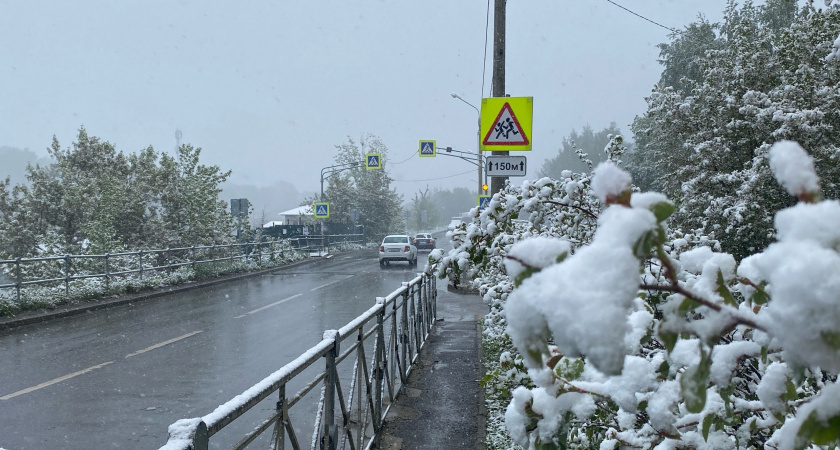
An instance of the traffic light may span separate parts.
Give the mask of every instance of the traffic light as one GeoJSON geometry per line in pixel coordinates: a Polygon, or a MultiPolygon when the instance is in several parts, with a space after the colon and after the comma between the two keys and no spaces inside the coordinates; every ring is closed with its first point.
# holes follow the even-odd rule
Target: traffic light
{"type": "Polygon", "coordinates": [[[488,186],[485,182],[485,184],[482,184],[482,189],[485,193],[488,189],[488,186]]]}

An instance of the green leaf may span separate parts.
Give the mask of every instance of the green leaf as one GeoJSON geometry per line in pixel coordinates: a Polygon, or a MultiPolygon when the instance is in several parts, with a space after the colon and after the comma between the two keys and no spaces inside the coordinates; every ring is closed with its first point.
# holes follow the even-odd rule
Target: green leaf
{"type": "Polygon", "coordinates": [[[656,243],[655,239],[656,235],[654,231],[650,230],[642,235],[636,242],[634,245],[634,255],[638,258],[645,258],[649,255],[656,243]]]}
{"type": "Polygon", "coordinates": [[[763,305],[767,303],[769,299],[769,295],[765,292],[766,282],[762,282],[756,287],[756,291],[752,297],[752,303],[759,305],[763,305]]]}
{"type": "Polygon", "coordinates": [[[708,436],[710,432],[712,426],[714,422],[715,416],[711,414],[709,414],[703,417],[702,424],[702,434],[705,441],[708,441],[708,436]]]}
{"type": "Polygon", "coordinates": [[[651,205],[649,208],[656,218],[658,222],[663,222],[668,218],[674,213],[676,209],[675,205],[669,202],[661,202],[651,205]]]}
{"type": "Polygon", "coordinates": [[[660,339],[664,345],[668,353],[672,352],[678,339],[678,334],[672,332],[664,331],[660,328],[658,335],[660,339]]]}
{"type": "Polygon", "coordinates": [[[559,378],[569,381],[578,379],[582,374],[584,370],[584,361],[581,359],[573,359],[563,358],[554,368],[555,372],[559,378]]]}
{"type": "Polygon", "coordinates": [[[710,371],[711,359],[703,350],[701,346],[701,359],[698,364],[685,370],[680,381],[682,396],[685,401],[687,410],[692,413],[698,413],[702,411],[706,402],[707,384],[710,371]]]}
{"type": "Polygon", "coordinates": [[[840,440],[840,415],[836,415],[831,417],[826,420],[820,420],[817,410],[808,415],[797,433],[795,444],[795,449],[804,449],[812,442],[818,445],[828,445],[840,440]]]}
{"type": "Polygon", "coordinates": [[[568,252],[563,252],[557,256],[555,260],[557,263],[561,263],[562,262],[567,258],[568,254],[568,252]]]}
{"type": "Polygon", "coordinates": [[[717,288],[716,292],[723,298],[724,303],[728,305],[737,307],[737,303],[731,293],[729,289],[726,285],[722,272],[719,268],[718,270],[717,283],[717,288]]]}
{"type": "Polygon", "coordinates": [[[792,381],[788,379],[786,387],[786,393],[781,396],[784,401],[790,401],[797,400],[799,397],[796,387],[792,381]]]}
{"type": "Polygon", "coordinates": [[[688,312],[702,305],[702,304],[693,299],[686,297],[680,304],[677,310],[679,315],[683,315],[688,312]]]}
{"type": "Polygon", "coordinates": [[[670,366],[668,362],[667,361],[663,361],[660,365],[657,371],[659,375],[659,379],[660,378],[664,380],[667,379],[670,371],[670,366]]]}
{"type": "Polygon", "coordinates": [[[832,331],[821,331],[820,335],[823,341],[831,347],[836,350],[840,349],[840,332],[832,331]]]}
{"type": "Polygon", "coordinates": [[[515,277],[513,281],[515,286],[518,287],[522,284],[523,281],[531,276],[536,273],[540,272],[541,269],[532,267],[527,267],[515,277]]]}

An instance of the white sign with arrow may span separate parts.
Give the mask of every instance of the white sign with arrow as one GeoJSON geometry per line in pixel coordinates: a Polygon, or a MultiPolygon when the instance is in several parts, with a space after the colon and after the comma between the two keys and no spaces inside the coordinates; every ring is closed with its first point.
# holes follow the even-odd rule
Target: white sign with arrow
{"type": "Polygon", "coordinates": [[[487,176],[499,176],[518,177],[525,176],[527,171],[526,157],[522,156],[485,156],[486,161],[485,168],[487,176]]]}

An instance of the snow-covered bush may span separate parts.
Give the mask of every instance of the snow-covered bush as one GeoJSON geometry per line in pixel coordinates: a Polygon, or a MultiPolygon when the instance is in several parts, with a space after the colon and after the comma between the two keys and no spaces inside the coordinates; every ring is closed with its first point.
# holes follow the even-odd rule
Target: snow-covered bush
{"type": "Polygon", "coordinates": [[[669,240],[665,222],[676,208],[664,195],[632,193],[626,173],[609,163],[598,167],[592,184],[605,207],[590,243],[573,251],[567,242],[522,242],[509,248],[507,266],[519,285],[509,293],[504,309],[508,332],[521,352],[532,386],[515,388],[505,419],[513,441],[530,448],[799,448],[840,444],[840,388],[835,383],[840,366],[840,304],[840,283],[834,273],[840,265],[840,202],[821,199],[812,160],[797,144],[780,141],[769,152],[769,164],[778,180],[800,203],[775,214],[778,241],[737,265],[734,257],[705,245],[691,249],[687,238],[669,240]]]}

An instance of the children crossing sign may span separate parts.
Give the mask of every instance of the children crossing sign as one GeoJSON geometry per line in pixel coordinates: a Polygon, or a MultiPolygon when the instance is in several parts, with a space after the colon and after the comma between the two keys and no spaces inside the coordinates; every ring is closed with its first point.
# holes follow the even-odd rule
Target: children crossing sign
{"type": "Polygon", "coordinates": [[[377,153],[367,153],[366,156],[366,169],[370,170],[373,169],[381,169],[382,167],[381,154],[377,153]]]}
{"type": "Polygon", "coordinates": [[[480,151],[530,151],[532,146],[531,140],[533,107],[533,97],[505,97],[497,98],[482,98],[480,130],[480,151]]]}
{"type": "Polygon", "coordinates": [[[436,157],[436,140],[419,140],[419,156],[424,157],[436,157]]]}
{"type": "Polygon", "coordinates": [[[320,202],[318,203],[314,203],[314,217],[321,219],[329,218],[329,202],[320,202]]]}

